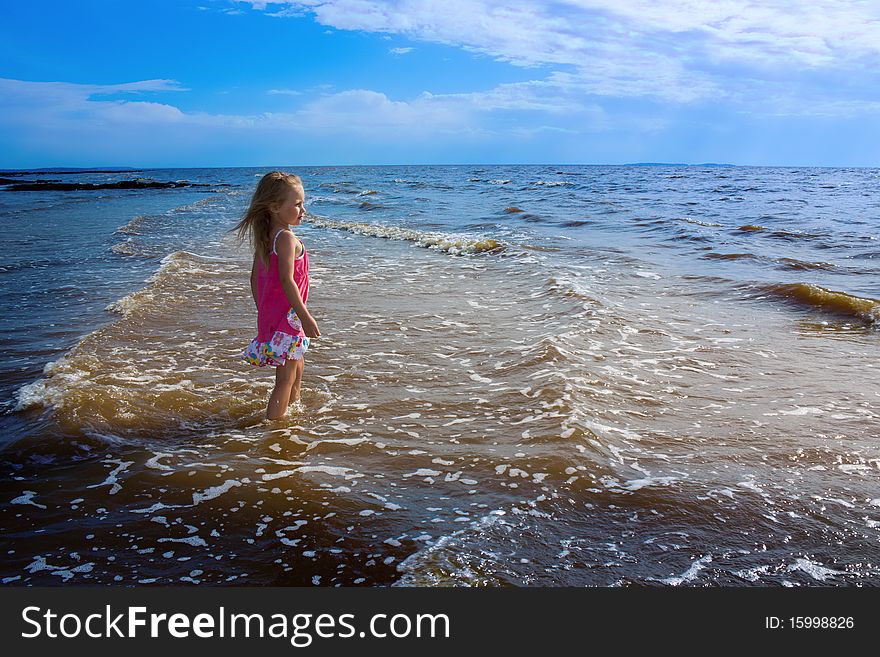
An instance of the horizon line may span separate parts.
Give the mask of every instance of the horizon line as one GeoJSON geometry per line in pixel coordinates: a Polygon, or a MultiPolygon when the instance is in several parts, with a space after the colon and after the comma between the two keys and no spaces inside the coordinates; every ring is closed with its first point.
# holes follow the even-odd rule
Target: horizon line
{"type": "Polygon", "coordinates": [[[609,163],[445,163],[351,164],[330,164],[262,165],[160,166],[121,166],[117,165],[73,166],[28,167],[24,168],[0,167],[0,173],[48,172],[65,170],[74,171],[94,171],[117,172],[151,170],[220,169],[268,169],[272,170],[296,168],[343,168],[366,167],[438,167],[487,166],[494,167],[505,166],[606,167],[640,166],[699,167],[779,168],[844,168],[867,169],[880,168],[880,164],[872,166],[866,165],[742,164],[710,162],[687,163],[675,162],[647,162],[609,163]]]}

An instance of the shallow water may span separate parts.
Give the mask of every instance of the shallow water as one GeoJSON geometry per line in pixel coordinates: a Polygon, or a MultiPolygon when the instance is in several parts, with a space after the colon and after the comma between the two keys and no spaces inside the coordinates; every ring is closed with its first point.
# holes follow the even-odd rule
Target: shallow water
{"type": "Polygon", "coordinates": [[[236,360],[256,329],[248,287],[249,254],[228,235],[262,171],[246,169],[141,172],[136,175],[233,185],[210,193],[181,189],[122,193],[0,192],[3,220],[18,236],[4,247],[5,408],[1,518],[6,584],[121,583],[588,585],[755,585],[877,584],[880,528],[877,354],[877,170],[653,167],[459,167],[302,168],[310,221],[296,231],[310,249],[310,309],[323,331],[306,358],[302,407],[278,423],[262,419],[273,375],[236,360]]]}

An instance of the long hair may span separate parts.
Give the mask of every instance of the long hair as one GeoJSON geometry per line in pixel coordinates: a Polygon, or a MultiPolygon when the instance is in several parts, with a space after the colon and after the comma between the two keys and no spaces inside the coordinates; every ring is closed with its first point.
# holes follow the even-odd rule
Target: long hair
{"type": "Polygon", "coordinates": [[[240,242],[249,239],[255,254],[260,260],[264,266],[268,267],[270,246],[269,241],[269,233],[271,221],[270,207],[274,205],[280,205],[284,202],[291,187],[303,188],[300,176],[277,171],[265,174],[258,184],[245,215],[237,225],[229,231],[236,233],[240,242]]]}

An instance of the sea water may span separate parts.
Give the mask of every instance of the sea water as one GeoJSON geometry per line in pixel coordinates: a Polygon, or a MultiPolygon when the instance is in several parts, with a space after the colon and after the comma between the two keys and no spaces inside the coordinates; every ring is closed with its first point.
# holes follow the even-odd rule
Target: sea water
{"type": "Polygon", "coordinates": [[[355,585],[818,585],[879,583],[880,479],[878,354],[880,169],[707,167],[471,166],[283,167],[303,176],[308,217],[296,231],[311,253],[310,309],[322,330],[306,357],[302,405],[280,422],[263,419],[274,372],[248,366],[237,357],[255,334],[256,318],[248,281],[252,255],[227,232],[240,218],[264,169],[204,169],[26,174],[22,179],[96,183],[143,178],[204,184],[169,189],[0,191],[3,373],[0,520],[4,583],[355,585]]]}

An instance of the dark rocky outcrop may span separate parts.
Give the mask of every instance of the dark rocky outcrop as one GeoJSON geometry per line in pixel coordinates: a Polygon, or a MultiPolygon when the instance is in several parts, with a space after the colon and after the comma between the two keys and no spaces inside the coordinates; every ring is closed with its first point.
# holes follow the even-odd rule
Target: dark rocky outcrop
{"type": "Polygon", "coordinates": [[[193,183],[185,180],[169,182],[161,182],[150,179],[141,178],[110,183],[66,183],[55,181],[12,180],[0,177],[0,184],[5,185],[4,191],[68,191],[114,189],[142,189],[196,187],[228,187],[228,184],[210,184],[193,183]]]}
{"type": "Polygon", "coordinates": [[[60,174],[67,175],[80,175],[101,173],[132,174],[142,172],[138,169],[107,169],[103,170],[99,169],[66,169],[63,168],[59,169],[14,170],[0,171],[0,176],[44,175],[60,174]]]}

